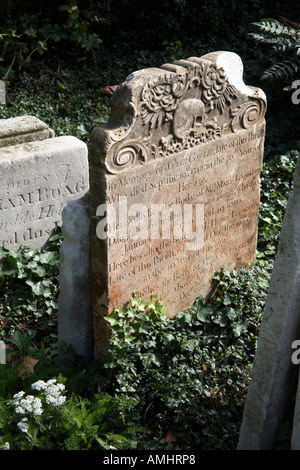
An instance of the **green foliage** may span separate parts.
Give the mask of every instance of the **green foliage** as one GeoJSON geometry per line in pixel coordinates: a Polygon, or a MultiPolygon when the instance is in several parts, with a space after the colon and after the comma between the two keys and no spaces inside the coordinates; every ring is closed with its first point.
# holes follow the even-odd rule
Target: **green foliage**
{"type": "Polygon", "coordinates": [[[258,253],[258,259],[267,259],[272,260],[276,254],[280,231],[289,195],[293,187],[293,176],[298,158],[298,150],[286,152],[286,155],[276,155],[264,162],[261,177],[261,197],[259,217],[259,230],[258,253]]]}
{"type": "MultiPolygon", "coordinates": [[[[25,247],[16,252],[0,247],[1,260],[0,265],[0,319],[1,323],[0,340],[4,340],[8,337],[13,337],[14,346],[23,352],[24,346],[19,332],[23,330],[33,335],[30,339],[36,336],[35,341],[39,344],[56,323],[59,286],[59,254],[58,249],[61,242],[60,228],[59,227],[49,236],[49,243],[43,252],[25,247]]],[[[51,332],[47,342],[55,340],[51,332]]]]}
{"type": "MultiPolygon", "coordinates": [[[[0,106],[0,115],[1,119],[23,115],[33,115],[40,119],[53,129],[56,136],[65,135],[73,135],[86,142],[93,128],[97,125],[104,124],[108,118],[110,109],[108,98],[101,96],[101,86],[94,88],[94,84],[98,79],[98,71],[90,71],[88,75],[86,70],[73,69],[72,65],[61,70],[54,71],[47,67],[41,69],[31,76],[25,74],[17,87],[7,87],[6,103],[0,106]]],[[[102,86],[108,85],[104,77],[102,86]]]]}
{"type": "Polygon", "coordinates": [[[148,303],[134,296],[127,308],[117,308],[107,319],[112,331],[112,337],[107,358],[104,367],[108,369],[117,396],[135,399],[137,412],[143,417],[143,421],[156,437],[162,440],[170,431],[176,436],[175,444],[181,448],[199,447],[203,449],[230,449],[235,447],[241,416],[244,398],[250,378],[250,371],[254,356],[261,315],[267,291],[270,271],[265,264],[264,269],[258,266],[229,273],[225,269],[216,274],[215,280],[218,284],[218,293],[208,305],[200,296],[187,312],[180,312],[172,319],[165,316],[163,303],[154,297],[148,303]]]}
{"type": "MultiPolygon", "coordinates": [[[[10,450],[106,450],[112,447],[120,449],[128,447],[130,443],[130,428],[126,431],[125,415],[128,414],[125,399],[111,396],[105,393],[96,393],[89,399],[74,393],[69,394],[65,387],[67,379],[60,374],[57,378],[46,381],[36,380],[31,376],[29,382],[16,394],[10,397],[6,394],[0,394],[0,448],[4,447],[7,442],[10,450]]],[[[0,370],[0,378],[2,378],[8,366],[1,365],[0,370]]]]}
{"type": "Polygon", "coordinates": [[[14,72],[25,69],[26,70],[34,58],[44,55],[49,50],[58,52],[60,47],[65,52],[77,47],[84,53],[93,53],[103,41],[99,36],[99,25],[108,21],[105,4],[92,0],[81,6],[80,1],[65,2],[62,0],[58,2],[45,1],[37,7],[36,2],[19,1],[16,9],[13,1],[8,0],[6,7],[1,10],[0,36],[0,77],[10,80],[15,78],[14,72]]]}
{"type": "Polygon", "coordinates": [[[17,72],[31,69],[33,63],[55,58],[56,61],[67,58],[96,60],[98,51],[101,64],[105,61],[112,48],[134,52],[138,58],[145,50],[154,53],[161,50],[163,44],[169,44],[171,48],[180,40],[182,49],[197,55],[201,49],[208,53],[208,43],[212,49],[226,50],[229,45],[234,51],[243,47],[245,32],[250,22],[266,14],[276,17],[280,14],[292,17],[299,15],[299,6],[290,0],[281,4],[267,0],[251,0],[247,2],[236,2],[232,0],[205,0],[201,2],[197,0],[146,0],[142,2],[138,0],[69,0],[45,0],[37,5],[35,1],[19,0],[16,6],[14,0],[7,0],[1,9],[0,30],[0,76],[11,81],[17,78],[17,72]]]}

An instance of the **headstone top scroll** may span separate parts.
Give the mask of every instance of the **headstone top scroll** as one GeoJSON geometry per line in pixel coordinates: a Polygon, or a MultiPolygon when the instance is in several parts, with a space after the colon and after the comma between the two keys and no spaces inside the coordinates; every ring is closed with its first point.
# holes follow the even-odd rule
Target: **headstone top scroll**
{"type": "Polygon", "coordinates": [[[146,164],[151,161],[169,156],[206,143],[219,140],[242,129],[246,129],[263,120],[266,108],[265,94],[260,89],[246,86],[243,81],[243,66],[240,58],[237,54],[229,52],[215,52],[199,58],[193,57],[186,60],[178,60],[171,64],[165,64],[160,68],[145,69],[129,75],[125,81],[115,92],[111,100],[112,114],[106,125],[102,126],[104,164],[109,173],[114,174],[146,164]]]}

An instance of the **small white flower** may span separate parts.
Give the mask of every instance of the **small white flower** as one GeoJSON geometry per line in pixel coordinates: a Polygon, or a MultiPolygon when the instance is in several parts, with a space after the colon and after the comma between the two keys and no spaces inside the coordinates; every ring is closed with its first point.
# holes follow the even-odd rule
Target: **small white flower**
{"type": "Polygon", "coordinates": [[[49,395],[44,399],[46,399],[46,403],[55,406],[60,406],[66,401],[66,397],[62,396],[57,396],[49,395]]]}
{"type": "MultiPolygon", "coordinates": [[[[66,401],[66,397],[62,396],[61,393],[65,388],[65,384],[57,383],[57,379],[51,379],[46,382],[42,380],[38,380],[30,386],[33,390],[42,391],[44,392],[44,399],[46,403],[55,406],[60,406],[66,401]]],[[[22,391],[14,395],[14,403],[16,406],[15,412],[20,414],[31,413],[35,415],[41,415],[43,412],[42,400],[38,397],[34,397],[33,395],[28,395],[24,397],[25,392],[22,391]]]]}
{"type": "Polygon", "coordinates": [[[13,397],[14,403],[16,403],[23,397],[25,393],[24,391],[20,391],[20,392],[14,395],[13,397]]]}
{"type": "Polygon", "coordinates": [[[34,415],[41,415],[43,413],[42,402],[40,398],[36,397],[33,402],[32,405],[32,410],[34,415]]]}
{"type": "Polygon", "coordinates": [[[47,387],[46,392],[47,395],[58,396],[60,393],[58,389],[55,388],[57,387],[51,386],[49,387],[47,387]]]}
{"type": "Polygon", "coordinates": [[[56,383],[57,382],[56,379],[52,379],[48,380],[46,384],[48,385],[46,386],[51,385],[52,385],[56,383]]]}
{"type": "Polygon", "coordinates": [[[20,406],[18,406],[15,411],[17,412],[15,413],[24,414],[26,413],[25,409],[20,406]]]}
{"type": "Polygon", "coordinates": [[[37,391],[43,390],[45,389],[47,385],[46,386],[46,382],[42,380],[38,380],[38,381],[32,384],[31,387],[34,390],[39,390],[37,391]]]}
{"type": "Polygon", "coordinates": [[[61,396],[57,398],[56,401],[55,406],[61,406],[64,402],[65,404],[66,398],[65,396],[61,396]]]}
{"type": "Polygon", "coordinates": [[[5,442],[4,447],[3,445],[2,450],[9,450],[10,449],[10,445],[9,442],[5,442]]]}
{"type": "Polygon", "coordinates": [[[19,401],[19,405],[27,412],[32,412],[32,405],[35,398],[33,395],[27,395],[27,396],[19,401]]]}
{"type": "Polygon", "coordinates": [[[53,404],[55,400],[55,399],[56,398],[51,395],[47,395],[45,399],[47,404],[53,404]]]}
{"type": "Polygon", "coordinates": [[[19,429],[23,432],[28,432],[29,425],[27,423],[28,419],[26,417],[22,419],[17,425],[19,429]]]}
{"type": "Polygon", "coordinates": [[[59,393],[65,389],[65,386],[62,384],[49,384],[46,389],[45,392],[50,395],[52,395],[57,397],[61,394],[59,393]]]}

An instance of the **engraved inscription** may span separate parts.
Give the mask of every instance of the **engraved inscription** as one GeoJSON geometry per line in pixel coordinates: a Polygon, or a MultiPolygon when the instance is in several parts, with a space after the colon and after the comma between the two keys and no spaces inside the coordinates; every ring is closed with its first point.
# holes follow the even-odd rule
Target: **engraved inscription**
{"type": "Polygon", "coordinates": [[[65,150],[65,137],[26,144],[0,149],[1,156],[0,161],[1,170],[0,183],[0,245],[11,250],[16,250],[22,245],[27,245],[36,248],[41,248],[47,241],[54,227],[62,224],[62,210],[70,199],[77,199],[85,194],[89,186],[87,170],[87,150],[85,144],[74,138],[66,137],[66,143],[71,152],[65,150]],[[5,158],[10,152],[12,156],[8,163],[5,158]],[[51,158],[49,156],[49,150],[52,146],[51,158]]]}
{"type": "Polygon", "coordinates": [[[218,266],[228,265],[228,258],[234,260],[230,267],[239,266],[254,259],[256,249],[255,243],[259,197],[259,178],[261,167],[261,156],[263,147],[264,125],[254,133],[243,131],[242,135],[229,137],[221,144],[210,144],[210,148],[181,154],[169,161],[165,161],[143,168],[138,175],[121,174],[116,177],[108,177],[108,200],[117,202],[126,197],[127,206],[144,200],[146,208],[150,197],[152,202],[171,199],[177,205],[196,203],[204,205],[204,247],[195,253],[187,251],[182,241],[175,238],[167,240],[154,240],[149,232],[146,240],[123,239],[116,234],[115,238],[108,240],[109,248],[108,281],[113,298],[117,298],[120,290],[120,282],[136,284],[142,295],[156,294],[167,300],[170,307],[179,303],[173,297],[177,294],[181,300],[191,299],[195,292],[195,277],[200,290],[202,276],[207,272],[207,280],[211,277],[218,266]],[[252,164],[250,169],[248,158],[250,148],[252,164]],[[160,278],[165,279],[161,284],[156,281],[160,278]]]}

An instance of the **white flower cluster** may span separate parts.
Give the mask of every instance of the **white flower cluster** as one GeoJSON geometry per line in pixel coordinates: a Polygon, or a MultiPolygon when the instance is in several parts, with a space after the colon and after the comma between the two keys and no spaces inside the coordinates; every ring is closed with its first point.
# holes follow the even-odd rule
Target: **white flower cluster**
{"type": "Polygon", "coordinates": [[[43,412],[42,403],[41,399],[32,395],[28,395],[24,398],[21,398],[24,396],[25,392],[22,391],[17,394],[14,395],[13,400],[14,398],[14,403],[16,406],[16,413],[24,414],[28,412],[33,414],[36,415],[41,415],[43,412]]]}
{"type": "MultiPolygon", "coordinates": [[[[46,382],[42,380],[39,380],[31,385],[32,390],[43,391],[44,398],[46,403],[53,406],[60,406],[66,401],[66,397],[60,394],[66,388],[62,383],[57,383],[56,379],[51,379],[46,382]]],[[[22,414],[31,413],[34,415],[42,415],[43,411],[43,407],[41,398],[32,395],[28,395],[24,397],[25,393],[24,391],[21,391],[13,396],[13,401],[16,408],[15,409],[16,413],[22,414]]],[[[17,425],[20,430],[27,433],[29,426],[27,422],[29,418],[24,417],[17,425]]]]}
{"type": "Polygon", "coordinates": [[[66,398],[66,397],[61,395],[61,392],[65,389],[64,385],[60,383],[56,383],[56,379],[52,379],[45,382],[42,380],[40,380],[36,382],[31,386],[33,390],[39,390],[37,391],[43,390],[45,393],[45,400],[47,404],[50,404],[54,406],[60,406],[65,402],[66,398]]]}

